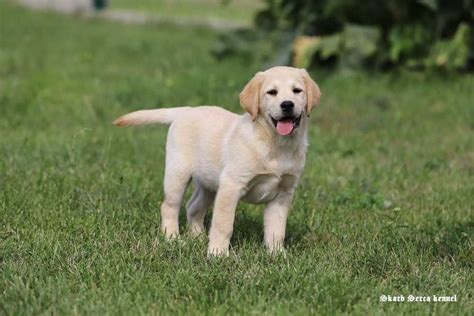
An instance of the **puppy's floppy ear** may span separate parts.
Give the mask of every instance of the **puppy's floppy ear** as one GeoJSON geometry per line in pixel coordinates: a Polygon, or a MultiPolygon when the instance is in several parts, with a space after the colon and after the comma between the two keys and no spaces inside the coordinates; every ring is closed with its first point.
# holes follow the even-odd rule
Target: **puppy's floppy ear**
{"type": "Polygon", "coordinates": [[[260,97],[260,91],[263,80],[263,73],[259,72],[250,80],[239,95],[242,108],[250,114],[253,120],[255,120],[258,114],[259,109],[260,97]]]}
{"type": "Polygon", "coordinates": [[[320,100],[321,94],[319,87],[309,75],[307,71],[304,69],[300,69],[303,73],[303,78],[305,83],[306,89],[306,97],[307,103],[305,108],[307,116],[309,116],[310,112],[311,112],[312,108],[319,104],[320,100]]]}

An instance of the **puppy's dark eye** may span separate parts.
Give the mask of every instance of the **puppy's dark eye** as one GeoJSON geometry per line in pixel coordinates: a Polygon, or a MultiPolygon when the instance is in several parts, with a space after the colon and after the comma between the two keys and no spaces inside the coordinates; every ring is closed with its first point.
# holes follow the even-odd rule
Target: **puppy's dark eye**
{"type": "Polygon", "coordinates": [[[267,93],[273,96],[276,96],[277,94],[277,90],[273,89],[268,91],[267,92],[267,93]]]}
{"type": "Polygon", "coordinates": [[[297,94],[302,92],[302,89],[296,88],[294,88],[293,91],[293,93],[297,94]]]}

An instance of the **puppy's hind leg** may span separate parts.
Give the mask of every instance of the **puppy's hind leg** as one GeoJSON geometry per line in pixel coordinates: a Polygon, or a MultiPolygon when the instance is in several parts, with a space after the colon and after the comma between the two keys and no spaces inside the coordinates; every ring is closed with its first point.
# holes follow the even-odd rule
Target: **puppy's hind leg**
{"type": "Polygon", "coordinates": [[[204,218],[207,210],[211,205],[214,199],[215,193],[211,192],[195,181],[194,184],[195,187],[192,196],[188,202],[186,206],[187,211],[188,227],[190,235],[195,237],[201,234],[205,231],[204,226],[204,218]]]}
{"type": "Polygon", "coordinates": [[[161,230],[165,235],[166,237],[171,239],[179,236],[179,213],[182,199],[190,180],[191,176],[191,172],[187,168],[170,166],[167,164],[164,181],[164,200],[161,205],[161,230]]]}

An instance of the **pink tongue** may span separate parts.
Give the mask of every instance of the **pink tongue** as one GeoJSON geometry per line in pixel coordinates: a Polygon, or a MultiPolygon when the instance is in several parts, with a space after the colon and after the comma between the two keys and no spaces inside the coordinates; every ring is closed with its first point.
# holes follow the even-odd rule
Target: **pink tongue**
{"type": "Polygon", "coordinates": [[[290,118],[286,119],[283,119],[277,122],[276,128],[278,133],[283,136],[288,135],[293,131],[293,120],[290,118]]]}

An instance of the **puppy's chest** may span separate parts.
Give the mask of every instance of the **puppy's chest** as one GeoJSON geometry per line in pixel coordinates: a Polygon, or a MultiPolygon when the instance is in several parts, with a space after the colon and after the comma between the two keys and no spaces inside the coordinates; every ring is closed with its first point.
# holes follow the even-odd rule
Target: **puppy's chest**
{"type": "Polygon", "coordinates": [[[260,160],[261,164],[259,166],[258,174],[264,174],[271,175],[282,178],[292,175],[293,176],[299,177],[304,167],[305,161],[305,151],[301,150],[279,150],[274,153],[271,152],[267,154],[265,158],[260,160]]]}
{"type": "Polygon", "coordinates": [[[296,176],[289,175],[285,175],[281,177],[274,175],[262,174],[254,177],[249,183],[247,187],[247,191],[243,198],[244,201],[255,204],[264,203],[268,202],[276,198],[279,193],[283,191],[287,191],[292,189],[297,180],[296,176]]]}
{"type": "Polygon", "coordinates": [[[293,190],[295,186],[301,171],[301,168],[293,163],[284,161],[269,161],[262,169],[249,183],[247,187],[247,191],[243,198],[244,201],[256,204],[268,202],[276,198],[280,192],[293,190]]]}

